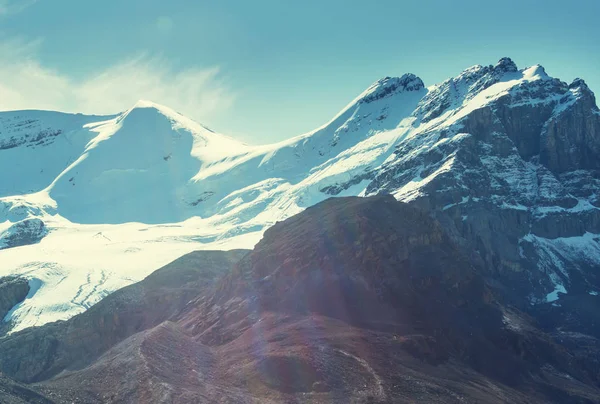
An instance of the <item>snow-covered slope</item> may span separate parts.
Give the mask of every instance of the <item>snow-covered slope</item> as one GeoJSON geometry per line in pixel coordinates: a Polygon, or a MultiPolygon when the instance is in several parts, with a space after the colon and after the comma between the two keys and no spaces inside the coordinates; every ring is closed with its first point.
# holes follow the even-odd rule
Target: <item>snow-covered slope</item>
{"type": "Polygon", "coordinates": [[[164,223],[181,221],[193,215],[190,211],[199,199],[198,183],[190,181],[201,169],[243,153],[247,150],[246,146],[232,139],[215,133],[167,108],[147,102],[139,102],[131,109],[111,120],[86,125],[87,129],[98,134],[88,144],[79,158],[59,175],[49,186],[46,191],[57,204],[59,214],[71,220],[81,223],[121,223],[135,221],[150,223],[164,223]]]}
{"type": "Polygon", "coordinates": [[[595,170],[600,168],[600,116],[593,95],[580,79],[569,85],[547,75],[541,65],[519,70],[510,59],[503,59],[495,66],[473,66],[454,78],[428,88],[413,74],[378,80],[325,125],[312,132],[273,145],[249,146],[214,132],[165,107],[144,101],[116,117],[94,117],[30,111],[0,114],[0,200],[0,234],[23,220],[38,219],[45,231],[38,243],[0,250],[1,274],[22,274],[31,280],[34,292],[7,316],[18,329],[72,316],[118,288],[138,280],[174,258],[195,249],[251,248],[269,226],[331,196],[368,195],[385,192],[430,210],[454,230],[455,235],[476,245],[478,258],[503,281],[526,280],[522,294],[532,302],[558,299],[558,292],[581,289],[594,292],[600,284],[585,267],[600,264],[596,234],[600,233],[595,170]],[[564,263],[582,273],[576,283],[564,263]]]}
{"type": "Polygon", "coordinates": [[[76,115],[45,111],[16,111],[0,113],[0,150],[1,154],[0,163],[0,196],[7,196],[31,193],[42,190],[56,178],[60,173],[80,156],[88,142],[97,135],[84,127],[88,123],[111,118],[107,117],[76,115]]]}

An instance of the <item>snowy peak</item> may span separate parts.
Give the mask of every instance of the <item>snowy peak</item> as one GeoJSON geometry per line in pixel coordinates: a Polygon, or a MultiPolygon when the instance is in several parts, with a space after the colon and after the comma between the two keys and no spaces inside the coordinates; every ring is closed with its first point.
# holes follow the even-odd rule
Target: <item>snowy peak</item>
{"type": "Polygon", "coordinates": [[[386,77],[379,80],[369,87],[361,96],[359,102],[368,103],[400,93],[411,91],[418,91],[424,88],[424,82],[414,74],[408,73],[400,77],[386,77]]]}
{"type": "Polygon", "coordinates": [[[579,99],[583,101],[587,108],[591,108],[596,111],[596,114],[600,114],[600,112],[597,106],[595,96],[591,89],[589,88],[584,80],[579,78],[575,78],[572,83],[570,83],[568,87],[572,95],[575,99],[579,99]]]}
{"type": "Polygon", "coordinates": [[[165,116],[170,117],[174,119],[188,119],[185,116],[168,107],[164,105],[159,104],[149,100],[140,99],[130,108],[121,114],[123,116],[127,116],[132,112],[138,110],[152,110],[165,116]]]}
{"type": "Polygon", "coordinates": [[[98,134],[87,146],[85,152],[54,181],[49,189],[49,195],[57,202],[60,215],[79,223],[122,223],[132,221],[151,223],[165,223],[183,220],[193,216],[189,209],[187,197],[196,192],[191,181],[203,167],[246,152],[247,146],[230,138],[213,132],[167,107],[146,101],[141,101],[115,119],[88,126],[98,134]]]}
{"type": "Polygon", "coordinates": [[[139,100],[130,108],[124,112],[117,118],[117,122],[129,119],[130,120],[143,120],[143,118],[154,117],[153,119],[164,119],[173,123],[174,126],[178,124],[183,127],[185,123],[195,129],[207,130],[206,128],[181,114],[166,106],[162,105],[146,100],[139,100]]]}
{"type": "Polygon", "coordinates": [[[525,102],[539,98],[539,101],[567,91],[567,85],[559,80],[549,77],[541,65],[536,65],[519,70],[514,62],[508,58],[502,58],[497,64],[488,66],[476,65],[466,69],[457,76],[449,79],[440,84],[430,87],[428,94],[424,97],[414,114],[424,122],[428,122],[440,118],[444,120],[449,117],[444,113],[454,114],[462,109],[463,115],[490,102],[510,93],[525,102]]]}
{"type": "Polygon", "coordinates": [[[154,131],[157,133],[167,134],[173,131],[178,132],[184,131],[189,133],[194,137],[196,142],[195,146],[213,146],[209,157],[205,152],[205,156],[209,160],[213,157],[224,155],[238,154],[246,151],[247,145],[230,137],[217,133],[203,125],[183,115],[168,107],[146,100],[140,100],[131,108],[123,113],[117,120],[117,122],[126,121],[143,122],[147,119],[169,122],[172,130],[154,131]]]}
{"type": "Polygon", "coordinates": [[[130,110],[132,109],[145,108],[152,108],[158,110],[168,110],[172,111],[171,109],[163,105],[154,102],[149,100],[141,99],[139,99],[130,110]]]}

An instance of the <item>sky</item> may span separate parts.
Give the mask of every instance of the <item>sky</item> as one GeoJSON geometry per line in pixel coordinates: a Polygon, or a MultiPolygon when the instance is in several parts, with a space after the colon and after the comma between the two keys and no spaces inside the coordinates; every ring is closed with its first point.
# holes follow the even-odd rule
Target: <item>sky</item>
{"type": "Polygon", "coordinates": [[[475,64],[488,65],[507,55],[521,68],[541,63],[549,74],[568,82],[577,77],[584,78],[592,90],[600,94],[600,0],[508,0],[492,2],[477,0],[378,0],[364,1],[318,0],[291,1],[271,0],[112,0],[92,1],[70,0],[0,0],[0,110],[42,109],[101,114],[110,114],[129,109],[140,98],[169,106],[215,130],[254,145],[282,140],[311,130],[329,121],[338,111],[380,77],[415,73],[428,85],[436,84],[475,64]]]}

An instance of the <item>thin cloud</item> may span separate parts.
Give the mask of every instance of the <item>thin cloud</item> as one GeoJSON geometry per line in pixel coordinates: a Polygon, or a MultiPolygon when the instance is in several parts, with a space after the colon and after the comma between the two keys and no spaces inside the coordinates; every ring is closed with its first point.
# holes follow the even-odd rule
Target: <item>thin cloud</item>
{"type": "Polygon", "coordinates": [[[0,42],[0,110],[40,109],[91,114],[110,114],[126,110],[142,98],[166,105],[198,121],[205,121],[229,109],[235,99],[235,95],[228,87],[222,78],[218,67],[200,68],[191,68],[184,70],[175,70],[171,64],[163,58],[143,55],[114,65],[80,80],[74,80],[65,74],[45,67],[35,57],[35,51],[41,42],[26,42],[15,40],[0,42]]]}
{"type": "Polygon", "coordinates": [[[37,2],[37,0],[0,0],[0,16],[18,13],[37,2]]]}

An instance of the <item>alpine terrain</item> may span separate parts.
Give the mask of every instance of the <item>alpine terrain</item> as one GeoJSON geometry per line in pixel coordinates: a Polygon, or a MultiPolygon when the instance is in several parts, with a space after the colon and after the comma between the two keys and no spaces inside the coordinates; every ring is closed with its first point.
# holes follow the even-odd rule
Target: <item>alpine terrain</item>
{"type": "Polygon", "coordinates": [[[169,108],[144,100],[116,116],[86,116],[44,111],[0,112],[0,310],[4,316],[0,341],[0,384],[9,402],[477,402],[600,402],[600,113],[593,93],[581,78],[568,84],[547,74],[540,64],[520,70],[510,58],[502,58],[495,66],[472,66],[455,77],[427,88],[415,74],[379,79],[321,128],[277,144],[251,146],[206,128],[169,108]]]}

